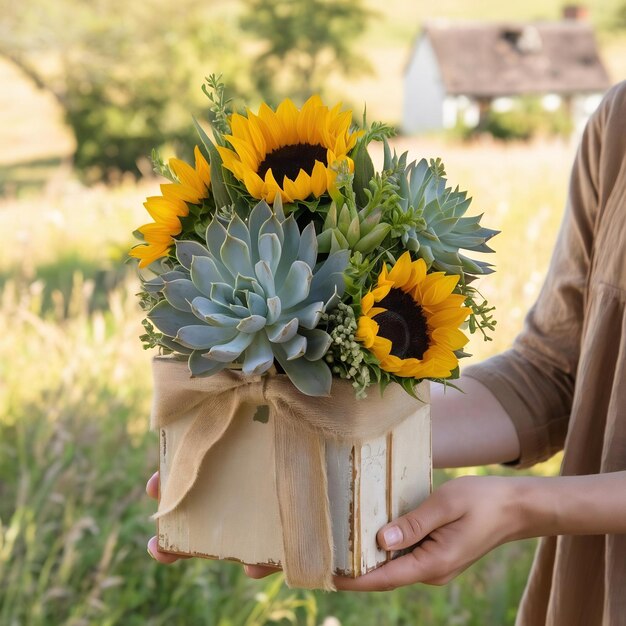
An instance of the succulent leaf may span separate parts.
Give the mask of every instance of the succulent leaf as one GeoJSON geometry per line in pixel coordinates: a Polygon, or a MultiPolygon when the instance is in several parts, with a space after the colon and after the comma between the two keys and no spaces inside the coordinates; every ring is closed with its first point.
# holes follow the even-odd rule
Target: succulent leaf
{"type": "Polygon", "coordinates": [[[223,282],[224,278],[222,274],[215,263],[212,258],[201,256],[196,256],[192,258],[190,272],[190,277],[196,288],[206,296],[210,295],[212,285],[217,282],[223,282]]]}
{"type": "Polygon", "coordinates": [[[241,355],[242,353],[252,342],[254,335],[242,332],[240,332],[229,342],[219,345],[213,345],[208,352],[208,357],[214,360],[226,363],[231,363],[241,355]]]}
{"type": "Polygon", "coordinates": [[[193,314],[180,311],[164,300],[153,307],[147,316],[148,318],[160,332],[170,337],[174,338],[180,328],[186,325],[197,323],[197,318],[193,314]]]}
{"type": "Polygon", "coordinates": [[[175,308],[181,311],[192,312],[191,303],[195,298],[201,295],[192,281],[188,279],[179,279],[168,282],[163,289],[163,294],[168,302],[175,308]]]}
{"type": "Polygon", "coordinates": [[[176,255],[178,260],[185,269],[189,270],[191,266],[191,262],[194,256],[209,256],[207,249],[199,243],[192,241],[176,241],[176,255]]]}
{"type": "Polygon", "coordinates": [[[274,360],[274,355],[270,342],[264,334],[259,333],[254,336],[253,340],[247,350],[243,364],[242,370],[245,375],[259,375],[267,371],[272,367],[274,360]]]}
{"type": "Polygon", "coordinates": [[[309,293],[313,275],[310,267],[305,263],[301,261],[295,261],[291,267],[278,293],[284,311],[306,300],[309,293]]]}
{"type": "Polygon", "coordinates": [[[470,259],[462,254],[461,250],[476,252],[492,252],[487,243],[497,232],[480,226],[481,216],[465,216],[471,201],[465,192],[446,187],[447,181],[440,161],[428,162],[424,159],[401,168],[401,158],[389,156],[391,166],[397,173],[397,183],[401,200],[392,219],[392,236],[400,238],[404,247],[416,253],[430,266],[437,270],[459,275],[468,283],[477,275],[492,272],[490,264],[470,259]]]}

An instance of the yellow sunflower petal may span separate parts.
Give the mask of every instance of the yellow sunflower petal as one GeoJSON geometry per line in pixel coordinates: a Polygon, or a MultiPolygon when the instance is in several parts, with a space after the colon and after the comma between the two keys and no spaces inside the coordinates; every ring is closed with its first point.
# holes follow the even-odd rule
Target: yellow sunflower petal
{"type": "Polygon", "coordinates": [[[248,129],[250,133],[252,142],[260,162],[268,154],[266,137],[261,127],[262,123],[257,116],[252,113],[249,109],[247,109],[248,121],[248,129]]]}
{"type": "Polygon", "coordinates": [[[247,170],[244,175],[244,183],[248,191],[253,198],[259,199],[263,199],[264,195],[264,183],[262,179],[254,172],[247,170]]]}
{"type": "Polygon", "coordinates": [[[458,350],[465,346],[469,340],[468,338],[460,329],[451,327],[442,327],[436,328],[432,331],[432,337],[436,344],[453,351],[458,350]]]}
{"type": "Polygon", "coordinates": [[[365,315],[369,314],[372,308],[375,301],[375,295],[371,292],[369,292],[363,296],[361,300],[361,309],[363,314],[365,315]]]}
{"type": "Polygon", "coordinates": [[[269,204],[273,204],[276,194],[281,192],[280,187],[274,177],[271,168],[266,173],[264,183],[264,188],[263,192],[264,198],[269,204]]]}
{"type": "Polygon", "coordinates": [[[446,275],[440,272],[428,274],[419,287],[421,294],[421,302],[427,306],[437,305],[451,295],[459,280],[459,275],[446,275]]]}
{"type": "Polygon", "coordinates": [[[268,152],[271,152],[280,146],[281,139],[284,134],[284,127],[273,110],[265,103],[262,103],[259,109],[258,115],[265,125],[267,148],[268,152]]]}
{"type": "Polygon", "coordinates": [[[311,176],[311,185],[314,196],[319,197],[323,195],[327,190],[327,186],[326,165],[319,161],[316,161],[311,176]]]}
{"type": "Polygon", "coordinates": [[[168,251],[171,246],[158,246],[148,244],[150,245],[139,245],[130,250],[129,256],[140,260],[139,267],[142,268],[149,266],[153,262],[167,255],[168,251]]]}
{"type": "Polygon", "coordinates": [[[356,339],[362,343],[368,349],[372,347],[379,328],[377,323],[366,316],[361,316],[358,321],[357,330],[355,334],[356,339]]]}
{"type": "Polygon", "coordinates": [[[189,212],[189,208],[186,203],[180,200],[173,200],[165,198],[162,196],[151,196],[146,199],[144,206],[150,215],[155,221],[175,224],[178,220],[178,216],[186,216],[189,212]]]}
{"type": "Polygon", "coordinates": [[[390,291],[393,286],[392,282],[388,281],[388,282],[373,289],[371,293],[372,293],[374,298],[376,302],[380,302],[382,300],[388,295],[390,291]]]}
{"type": "Polygon", "coordinates": [[[417,285],[422,283],[426,276],[427,270],[426,264],[424,260],[420,258],[415,261],[411,264],[411,274],[409,279],[405,285],[404,290],[408,292],[414,289],[417,285]]]}
{"type": "Polygon", "coordinates": [[[303,200],[309,197],[312,193],[311,178],[305,171],[301,169],[294,183],[296,190],[296,194],[293,199],[303,200]]]}
{"type": "Polygon", "coordinates": [[[196,170],[199,176],[207,190],[210,188],[211,181],[210,166],[208,162],[205,158],[198,146],[194,146],[194,153],[196,170]]]}
{"type": "Polygon", "coordinates": [[[246,142],[252,145],[252,137],[249,130],[249,124],[248,119],[244,116],[235,112],[230,119],[230,123],[232,134],[233,135],[242,139],[246,142]]]}
{"type": "Polygon", "coordinates": [[[380,336],[376,336],[370,350],[380,359],[387,357],[390,354],[393,347],[392,343],[389,339],[380,336]]]}
{"type": "Polygon", "coordinates": [[[437,312],[430,316],[428,321],[432,328],[442,327],[446,326],[451,327],[459,327],[465,320],[470,312],[470,308],[463,307],[458,309],[446,309],[437,312]]]}
{"type": "Polygon", "coordinates": [[[285,99],[277,108],[276,112],[278,119],[280,119],[283,124],[285,134],[284,141],[280,144],[281,146],[294,144],[298,143],[297,123],[298,119],[298,111],[293,102],[289,99],[285,99]]]}
{"type": "Polygon", "coordinates": [[[172,236],[180,233],[182,229],[180,222],[176,228],[170,228],[169,226],[158,223],[150,223],[141,226],[137,229],[144,237],[146,241],[155,242],[167,242],[171,240],[172,236]]]}
{"type": "Polygon", "coordinates": [[[408,251],[401,255],[389,273],[389,280],[393,281],[396,288],[403,288],[407,283],[411,276],[412,264],[410,254],[408,251]]]}
{"type": "Polygon", "coordinates": [[[253,144],[232,135],[224,135],[225,139],[231,144],[240,158],[241,162],[254,171],[257,171],[257,169],[265,155],[257,152],[253,144]]]}
{"type": "Polygon", "coordinates": [[[427,308],[433,312],[437,312],[445,309],[454,308],[458,308],[464,305],[466,297],[460,294],[451,294],[444,300],[435,305],[429,305],[427,308]]]}
{"type": "Polygon", "coordinates": [[[166,183],[160,185],[162,195],[167,199],[175,201],[181,201],[187,203],[196,204],[202,199],[203,195],[192,188],[187,186],[174,183],[166,183]]]}
{"type": "Polygon", "coordinates": [[[197,194],[198,200],[205,196],[207,190],[202,180],[194,168],[180,159],[173,158],[169,160],[170,169],[176,174],[181,186],[188,188],[190,193],[193,192],[197,194]]]}

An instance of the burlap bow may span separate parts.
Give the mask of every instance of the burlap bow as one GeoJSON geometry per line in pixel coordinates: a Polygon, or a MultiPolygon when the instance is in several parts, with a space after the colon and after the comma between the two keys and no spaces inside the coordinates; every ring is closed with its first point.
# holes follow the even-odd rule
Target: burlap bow
{"type": "Polygon", "coordinates": [[[156,357],[153,362],[155,388],[151,421],[153,429],[161,427],[191,413],[193,418],[173,458],[169,476],[161,494],[157,518],[176,509],[193,487],[205,456],[227,431],[241,404],[267,405],[275,439],[275,478],[283,535],[285,577],[289,587],[333,589],[333,542],[328,498],[324,440],[328,438],[357,443],[382,435],[415,412],[421,405],[397,385],[389,385],[383,396],[374,388],[365,401],[356,401],[352,386],[344,380],[334,379],[331,396],[313,397],[301,394],[285,375],[243,376],[240,372],[228,370],[207,378],[191,378],[186,363],[167,357],[156,357]]]}

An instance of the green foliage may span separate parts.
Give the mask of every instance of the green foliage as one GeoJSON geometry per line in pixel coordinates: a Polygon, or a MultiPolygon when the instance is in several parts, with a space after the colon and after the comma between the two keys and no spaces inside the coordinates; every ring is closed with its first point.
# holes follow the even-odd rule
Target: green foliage
{"type": "Polygon", "coordinates": [[[477,132],[484,131],[499,139],[508,140],[528,140],[540,134],[546,135],[569,136],[573,130],[571,118],[562,107],[554,111],[547,111],[543,109],[538,98],[526,97],[517,101],[513,109],[505,112],[489,111],[482,125],[474,131],[477,132]]]}
{"type": "Polygon", "coordinates": [[[226,97],[225,93],[226,89],[225,83],[222,82],[221,77],[214,74],[209,75],[211,76],[205,78],[205,82],[202,86],[202,90],[211,103],[210,107],[210,111],[213,115],[213,126],[219,133],[226,134],[230,133],[229,116],[231,112],[230,106],[232,99],[226,97]]]}
{"type": "Polygon", "coordinates": [[[242,29],[263,43],[264,48],[255,61],[254,77],[256,86],[263,98],[269,101],[280,100],[284,95],[303,101],[312,94],[324,92],[330,75],[338,71],[352,76],[369,71],[370,67],[368,60],[354,53],[351,44],[365,29],[373,14],[366,6],[364,0],[243,0],[245,12],[241,20],[242,29]]]}
{"type": "Polygon", "coordinates": [[[123,0],[106,0],[96,3],[62,0],[52,3],[41,0],[19,3],[0,0],[6,35],[0,43],[0,54],[16,62],[35,83],[55,96],[76,139],[75,165],[89,180],[105,177],[117,171],[139,173],[138,164],[155,146],[167,146],[186,158],[196,140],[190,114],[200,114],[205,103],[200,88],[203,74],[209,64],[218,66],[236,79],[244,62],[242,58],[228,53],[234,46],[235,34],[230,25],[212,14],[208,5],[187,0],[169,6],[155,0],[129,4],[123,0]],[[49,63],[40,62],[43,54],[49,63]]]}

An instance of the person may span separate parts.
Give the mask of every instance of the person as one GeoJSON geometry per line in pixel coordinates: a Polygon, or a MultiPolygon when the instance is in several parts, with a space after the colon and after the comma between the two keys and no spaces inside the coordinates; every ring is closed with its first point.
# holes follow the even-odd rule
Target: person
{"type": "MultiPolygon", "coordinates": [[[[462,477],[445,482],[418,508],[383,527],[376,538],[383,549],[394,550],[413,547],[412,551],[357,579],[335,578],[338,589],[361,591],[382,591],[416,583],[445,584],[497,545],[517,539],[542,536],[517,617],[518,626],[626,626],[626,82],[612,88],[586,126],[573,167],[565,215],[544,286],[511,350],[466,369],[458,384],[465,394],[432,389],[433,457],[436,467],[471,466],[500,462],[524,469],[565,448],[559,477],[513,476],[462,477]]],[[[157,552],[155,537],[148,542],[151,553],[161,562],[173,562],[177,557],[157,552]]],[[[261,566],[245,566],[249,576],[262,577],[273,571],[261,566]]],[[[156,497],[156,477],[148,481],[147,492],[156,497]]]]}

